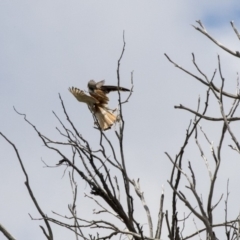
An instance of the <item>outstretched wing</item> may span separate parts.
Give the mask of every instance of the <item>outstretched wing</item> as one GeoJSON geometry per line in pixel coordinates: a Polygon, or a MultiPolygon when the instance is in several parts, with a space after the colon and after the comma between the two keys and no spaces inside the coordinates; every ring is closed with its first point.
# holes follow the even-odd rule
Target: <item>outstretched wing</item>
{"type": "Polygon", "coordinates": [[[107,106],[108,98],[103,91],[102,91],[98,89],[94,92],[90,93],[91,96],[85,94],[84,91],[74,87],[70,88],[69,87],[69,91],[75,96],[78,101],[86,103],[89,107],[89,109],[95,116],[96,117],[100,127],[102,130],[106,130],[110,128],[117,121],[117,117],[113,112],[109,110],[107,106]]]}
{"type": "Polygon", "coordinates": [[[100,86],[102,87],[100,88],[103,92],[107,94],[108,93],[112,91],[131,91],[129,89],[122,87],[114,86],[102,85],[104,86],[100,86]]]}
{"type": "Polygon", "coordinates": [[[83,102],[89,105],[96,104],[100,102],[95,98],[92,96],[87,95],[84,93],[85,92],[77,88],[73,87],[68,89],[70,90],[69,91],[75,96],[78,101],[83,102]]]}

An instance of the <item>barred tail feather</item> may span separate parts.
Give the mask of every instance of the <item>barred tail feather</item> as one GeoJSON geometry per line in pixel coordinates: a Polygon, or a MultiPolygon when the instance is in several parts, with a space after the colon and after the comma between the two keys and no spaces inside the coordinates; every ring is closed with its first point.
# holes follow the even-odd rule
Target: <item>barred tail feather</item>
{"type": "Polygon", "coordinates": [[[113,113],[104,107],[99,107],[98,105],[95,110],[95,115],[102,130],[106,130],[111,128],[112,125],[116,122],[117,118],[113,113]]]}

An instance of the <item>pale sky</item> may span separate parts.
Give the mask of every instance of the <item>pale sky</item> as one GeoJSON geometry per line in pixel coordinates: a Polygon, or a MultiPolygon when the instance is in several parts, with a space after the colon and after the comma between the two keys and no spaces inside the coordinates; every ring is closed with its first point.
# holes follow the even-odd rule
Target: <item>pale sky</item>
{"type": "MultiPolygon", "coordinates": [[[[87,138],[94,146],[98,143],[98,133],[93,127],[92,116],[85,105],[76,101],[68,90],[71,85],[87,91],[87,82],[91,79],[98,81],[105,79],[106,84],[113,85],[117,84],[116,68],[123,44],[122,37],[125,30],[126,49],[121,64],[121,85],[130,89],[131,72],[134,71],[134,92],[129,102],[124,105],[125,129],[125,154],[130,177],[135,179],[140,178],[142,189],[153,216],[154,227],[156,227],[157,215],[162,184],[166,192],[164,208],[171,210],[171,192],[167,182],[170,176],[171,164],[163,152],[167,151],[173,158],[180,148],[185,136],[185,131],[192,117],[190,113],[174,109],[174,105],[182,104],[196,109],[199,94],[204,104],[206,88],[168,62],[164,52],[180,65],[197,74],[193,66],[191,52],[195,53],[196,60],[203,71],[210,77],[217,66],[217,54],[220,54],[224,73],[226,78],[226,89],[234,94],[239,66],[239,60],[225,53],[204,36],[195,30],[191,25],[196,25],[196,20],[201,20],[209,32],[221,42],[234,50],[239,50],[239,42],[230,25],[230,21],[234,21],[236,26],[240,31],[240,6],[238,0],[226,1],[166,1],[155,0],[147,1],[107,1],[59,0],[45,1],[7,1],[1,0],[0,5],[0,104],[1,113],[0,129],[17,147],[29,176],[31,186],[42,209],[48,216],[52,216],[52,210],[64,215],[68,214],[67,206],[72,200],[67,173],[62,179],[64,168],[44,168],[43,160],[50,165],[55,165],[61,159],[57,155],[46,149],[32,128],[24,122],[23,118],[14,112],[13,106],[20,112],[26,114],[28,119],[44,134],[54,139],[59,139],[59,135],[55,128],[60,126],[51,111],[54,111],[65,121],[58,95],[60,93],[70,116],[81,134],[87,138]]],[[[32,240],[45,239],[39,226],[43,222],[30,220],[29,213],[34,217],[40,218],[28,194],[24,183],[25,179],[13,149],[0,137],[0,193],[0,221],[17,239],[32,240]]],[[[227,145],[232,142],[229,138],[225,143],[226,156],[219,174],[216,200],[226,189],[226,181],[230,176],[231,201],[234,206],[233,213],[239,212],[239,197],[238,190],[239,156],[228,149],[227,145]],[[234,168],[228,167],[231,160],[234,168]]],[[[91,218],[94,205],[84,198],[84,193],[89,193],[89,189],[79,178],[78,214],[91,218]]],[[[195,144],[185,156],[186,163],[189,159],[196,168],[201,165],[207,181],[199,182],[199,192],[204,195],[208,189],[207,173],[195,144]]],[[[203,122],[206,132],[210,132],[210,139],[218,144],[219,139],[218,124],[203,122]]],[[[65,230],[53,226],[55,239],[75,239],[73,234],[65,230]]],[[[117,104],[117,94],[110,93],[110,106],[114,108],[117,104]]],[[[219,209],[220,213],[214,221],[217,223],[223,221],[223,204],[219,209]]],[[[218,109],[212,109],[208,115],[220,116],[218,109]]],[[[144,212],[139,215],[142,224],[147,223],[144,212]]],[[[115,142],[115,134],[111,130],[106,133],[115,142]]],[[[210,148],[206,144],[206,152],[210,148]]],[[[0,232],[0,240],[4,238],[0,232]]],[[[128,95],[122,93],[123,98],[128,95]]],[[[166,239],[166,233],[162,236],[166,239]]]]}

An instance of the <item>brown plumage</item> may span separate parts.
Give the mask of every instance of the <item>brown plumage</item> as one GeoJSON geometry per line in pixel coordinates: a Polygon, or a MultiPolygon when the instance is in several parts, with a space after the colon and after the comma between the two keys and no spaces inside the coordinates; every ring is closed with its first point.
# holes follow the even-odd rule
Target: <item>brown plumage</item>
{"type": "Polygon", "coordinates": [[[105,93],[101,91],[102,92],[96,92],[91,94],[91,96],[88,95],[84,93],[84,91],[74,87],[70,88],[69,87],[69,91],[75,96],[78,101],[83,102],[87,104],[90,110],[96,117],[98,121],[99,125],[102,130],[106,130],[110,128],[116,122],[117,118],[113,113],[108,107],[107,105],[109,100],[105,93]]]}

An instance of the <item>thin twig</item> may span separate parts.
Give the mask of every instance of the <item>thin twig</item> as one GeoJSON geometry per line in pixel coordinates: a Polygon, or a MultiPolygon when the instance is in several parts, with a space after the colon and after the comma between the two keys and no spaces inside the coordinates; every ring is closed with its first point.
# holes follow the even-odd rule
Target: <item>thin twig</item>
{"type": "Polygon", "coordinates": [[[195,21],[201,26],[199,27],[195,27],[197,26],[192,25],[195,29],[199,31],[206,36],[218,46],[227,52],[231,54],[236,57],[240,57],[240,53],[237,51],[233,51],[223,45],[218,41],[215,39],[209,34],[207,32],[205,28],[201,22],[200,19],[199,21],[195,21]]]}
{"type": "Polygon", "coordinates": [[[0,134],[13,148],[17,156],[19,162],[21,166],[21,168],[25,176],[26,182],[25,180],[25,184],[28,190],[28,192],[33,202],[39,213],[43,218],[47,228],[48,232],[49,233],[44,232],[46,233],[45,236],[46,236],[48,240],[53,240],[53,235],[51,227],[47,219],[45,219],[45,215],[39,205],[36,199],[30,186],[29,179],[28,175],[26,171],[19,153],[17,148],[16,148],[15,144],[12,143],[4,134],[0,132],[0,134]]]}

